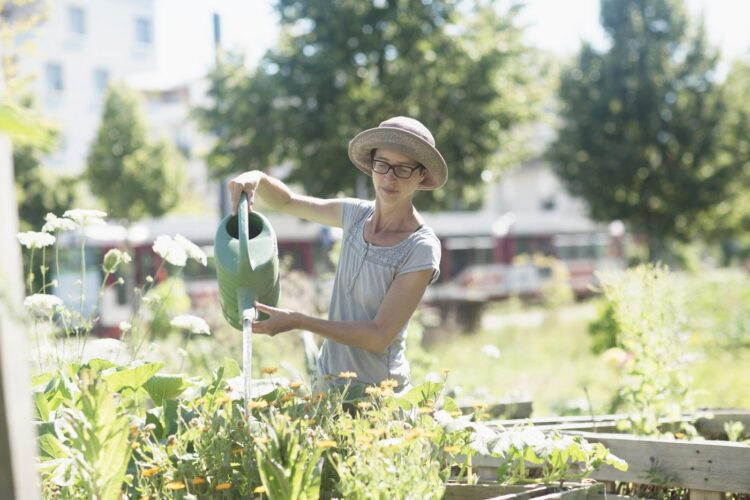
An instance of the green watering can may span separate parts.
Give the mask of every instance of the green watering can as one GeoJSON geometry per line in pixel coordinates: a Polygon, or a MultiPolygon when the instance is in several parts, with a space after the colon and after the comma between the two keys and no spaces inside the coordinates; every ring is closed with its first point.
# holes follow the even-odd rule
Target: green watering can
{"type": "MultiPolygon", "coordinates": [[[[245,310],[252,309],[254,301],[273,306],[277,305],[280,294],[278,252],[275,232],[267,219],[258,212],[248,213],[247,195],[243,192],[238,209],[238,215],[225,217],[221,222],[215,236],[214,250],[221,305],[224,318],[237,330],[243,331],[242,315],[245,310]]],[[[264,320],[265,314],[258,315],[264,320]]]]}
{"type": "MultiPolygon", "coordinates": [[[[224,317],[231,325],[243,333],[243,363],[245,394],[246,402],[252,395],[252,321],[255,314],[254,301],[273,306],[277,305],[280,293],[278,256],[276,236],[268,220],[257,212],[249,213],[247,195],[242,193],[236,216],[227,216],[221,221],[215,237],[214,250],[221,306],[224,317]]],[[[261,313],[258,318],[266,319],[268,315],[261,313]]]]}

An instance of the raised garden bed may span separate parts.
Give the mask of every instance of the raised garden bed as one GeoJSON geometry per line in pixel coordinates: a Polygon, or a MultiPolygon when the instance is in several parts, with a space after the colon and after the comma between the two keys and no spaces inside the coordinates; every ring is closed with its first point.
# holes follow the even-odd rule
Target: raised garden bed
{"type": "Polygon", "coordinates": [[[556,486],[534,485],[517,485],[479,484],[473,485],[448,483],[443,498],[445,500],[482,500],[486,499],[521,500],[533,498],[538,500],[564,498],[568,500],[599,499],[604,499],[604,485],[599,483],[565,483],[562,488],[556,486]]]}
{"type": "MultiPolygon", "coordinates": [[[[628,471],[621,471],[606,465],[593,472],[590,477],[600,481],[634,483],[638,484],[689,489],[691,498],[719,498],[724,493],[750,494],[750,445],[713,439],[699,440],[670,440],[615,433],[617,421],[622,415],[608,415],[596,417],[569,417],[496,422],[508,427],[529,422],[541,430],[554,430],[583,436],[589,442],[600,442],[614,454],[626,461],[629,466],[628,471]]],[[[685,421],[691,422],[702,435],[709,438],[726,437],[723,429],[726,422],[740,421],[750,429],[750,412],[746,410],[718,410],[709,412],[713,416],[685,417],[685,421]]],[[[478,456],[473,459],[474,472],[482,479],[492,479],[502,460],[492,457],[478,456]]]]}

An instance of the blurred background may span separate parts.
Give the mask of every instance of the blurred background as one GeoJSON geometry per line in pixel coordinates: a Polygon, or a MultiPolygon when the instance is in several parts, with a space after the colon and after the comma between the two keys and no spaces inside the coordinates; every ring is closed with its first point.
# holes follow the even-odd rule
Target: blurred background
{"type": "MultiPolygon", "coordinates": [[[[151,316],[155,340],[145,355],[167,361],[172,370],[208,372],[223,355],[239,357],[241,341],[220,316],[211,252],[218,221],[228,210],[226,180],[248,169],[264,169],[310,195],[371,197],[370,180],[351,165],[346,152],[349,138],[393,115],[411,115],[429,126],[450,168],[446,188],[417,198],[418,207],[443,242],[440,282],[430,288],[410,328],[410,356],[416,378],[446,369],[455,395],[477,401],[533,402],[535,414],[617,410],[617,390],[630,354],[620,348],[611,306],[601,297],[599,274],[651,262],[665,262],[690,294],[683,306],[699,406],[750,406],[737,371],[725,368],[750,362],[750,288],[746,276],[750,254],[750,50],[750,3],[727,0],[527,0],[214,0],[1,0],[2,73],[0,131],[9,134],[20,230],[40,231],[48,212],[60,216],[70,208],[96,208],[108,212],[108,224],[86,233],[88,274],[79,282],[81,234],[63,233],[51,291],[73,305],[84,288],[97,336],[118,338],[138,299],[134,290],[152,278],[170,300],[151,316]],[[156,236],[181,234],[207,251],[209,266],[190,264],[177,274],[164,267],[152,248],[156,236]],[[172,336],[162,315],[191,311],[210,323],[214,336],[186,342],[172,336]],[[133,258],[123,273],[126,286],[110,287],[98,302],[102,257],[111,248],[127,249],[133,258]]],[[[269,212],[283,262],[282,306],[325,315],[340,235],[334,230],[269,212]]],[[[305,351],[298,335],[258,340],[256,366],[285,365],[291,373],[305,373],[305,351]]],[[[34,270],[34,291],[45,276],[34,270]]]]}

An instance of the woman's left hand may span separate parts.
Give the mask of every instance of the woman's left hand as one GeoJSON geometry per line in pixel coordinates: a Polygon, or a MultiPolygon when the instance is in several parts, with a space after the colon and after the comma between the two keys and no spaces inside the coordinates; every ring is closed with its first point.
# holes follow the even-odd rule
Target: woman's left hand
{"type": "Polygon", "coordinates": [[[253,321],[252,325],[253,333],[264,334],[272,336],[295,328],[292,321],[293,311],[273,307],[256,302],[253,304],[257,311],[267,314],[269,318],[265,320],[257,321],[253,321]]]}

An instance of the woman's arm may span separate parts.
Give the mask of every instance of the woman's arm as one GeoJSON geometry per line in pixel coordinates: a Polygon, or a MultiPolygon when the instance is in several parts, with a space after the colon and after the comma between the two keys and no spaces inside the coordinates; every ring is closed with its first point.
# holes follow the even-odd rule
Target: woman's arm
{"type": "Polygon", "coordinates": [[[293,311],[275,308],[255,303],[258,310],[271,316],[266,320],[253,322],[253,332],[272,335],[294,329],[308,330],[334,341],[354,347],[361,348],[376,353],[384,353],[396,337],[416,309],[432,276],[432,270],[428,269],[399,275],[392,283],[374,319],[361,321],[336,321],[317,318],[293,311]]]}
{"type": "Polygon", "coordinates": [[[285,183],[258,170],[244,173],[231,180],[228,186],[231,198],[232,213],[236,214],[242,192],[246,192],[248,196],[248,204],[252,212],[256,193],[273,210],[283,212],[307,220],[331,226],[342,227],[342,211],[343,201],[339,199],[325,199],[294,193],[285,183]]]}

